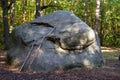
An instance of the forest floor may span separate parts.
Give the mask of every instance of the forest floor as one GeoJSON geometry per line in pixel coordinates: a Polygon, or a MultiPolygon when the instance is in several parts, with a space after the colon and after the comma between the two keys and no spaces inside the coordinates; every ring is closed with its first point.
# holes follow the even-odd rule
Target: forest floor
{"type": "Polygon", "coordinates": [[[106,63],[105,66],[101,67],[102,68],[86,69],[76,69],[64,71],[58,71],[47,73],[43,73],[27,72],[18,72],[17,69],[15,69],[11,67],[5,62],[6,56],[6,51],[2,51],[1,49],[0,54],[0,80],[120,80],[120,61],[118,59],[118,55],[120,55],[120,48],[114,48],[102,47],[102,51],[106,59],[106,63]],[[112,54],[112,58],[111,56],[112,54]]]}

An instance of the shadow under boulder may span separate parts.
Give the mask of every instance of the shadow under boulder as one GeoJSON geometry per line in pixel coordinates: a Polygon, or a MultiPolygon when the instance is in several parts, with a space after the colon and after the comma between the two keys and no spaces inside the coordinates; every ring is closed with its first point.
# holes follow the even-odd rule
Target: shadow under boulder
{"type": "Polygon", "coordinates": [[[62,69],[66,69],[78,67],[84,67],[89,68],[100,67],[104,63],[104,59],[101,52],[99,40],[98,35],[85,23],[72,13],[67,11],[59,11],[51,14],[40,17],[33,20],[21,26],[16,27],[13,31],[12,33],[13,37],[13,41],[14,45],[8,52],[9,59],[11,59],[11,65],[15,67],[17,67],[21,70],[27,70],[44,72],[48,72],[57,70],[62,69]]]}

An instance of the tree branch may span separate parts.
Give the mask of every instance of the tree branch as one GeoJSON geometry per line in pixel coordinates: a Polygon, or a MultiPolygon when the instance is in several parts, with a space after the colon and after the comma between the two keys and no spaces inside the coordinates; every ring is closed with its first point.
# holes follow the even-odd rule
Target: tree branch
{"type": "Polygon", "coordinates": [[[52,5],[44,5],[46,6],[41,6],[40,9],[43,10],[50,7],[57,7],[62,8],[60,6],[52,5]]]}

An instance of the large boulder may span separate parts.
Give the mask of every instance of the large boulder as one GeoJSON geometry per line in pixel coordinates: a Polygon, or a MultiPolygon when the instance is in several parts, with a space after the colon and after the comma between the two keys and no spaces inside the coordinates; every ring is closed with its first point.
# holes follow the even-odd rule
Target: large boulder
{"type": "Polygon", "coordinates": [[[27,70],[44,72],[48,72],[57,70],[62,69],[66,69],[78,67],[84,67],[89,68],[100,67],[104,63],[104,59],[101,52],[99,40],[98,35],[85,23],[77,17],[72,13],[67,11],[59,11],[54,13],[53,13],[36,19],[14,29],[12,34],[13,38],[14,45],[8,52],[8,56],[9,60],[8,60],[13,66],[17,67],[21,70],[27,70]]]}

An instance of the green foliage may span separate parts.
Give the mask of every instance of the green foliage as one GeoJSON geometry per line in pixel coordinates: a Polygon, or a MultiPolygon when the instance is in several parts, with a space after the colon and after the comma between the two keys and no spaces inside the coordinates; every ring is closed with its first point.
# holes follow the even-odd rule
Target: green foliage
{"type": "Polygon", "coordinates": [[[120,3],[119,5],[120,1],[118,0],[110,0],[112,1],[107,1],[104,3],[102,3],[103,7],[101,8],[105,8],[105,15],[104,13],[105,19],[104,17],[105,20],[104,21],[103,36],[104,41],[103,42],[104,45],[108,45],[113,46],[120,47],[120,43],[119,40],[120,42],[120,37],[117,36],[120,34],[120,32],[118,30],[120,26],[119,21],[120,23],[120,17],[119,13],[120,15],[120,10],[118,10],[120,7],[120,3]]]}

